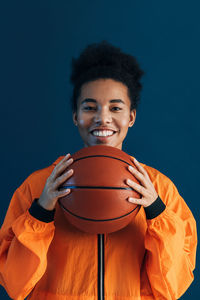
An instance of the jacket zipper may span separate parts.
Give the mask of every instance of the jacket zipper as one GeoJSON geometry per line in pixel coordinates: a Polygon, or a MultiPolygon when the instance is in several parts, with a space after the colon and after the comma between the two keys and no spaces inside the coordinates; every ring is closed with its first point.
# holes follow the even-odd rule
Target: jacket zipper
{"type": "Polygon", "coordinates": [[[98,300],[104,300],[104,234],[98,234],[98,290],[98,300]]]}

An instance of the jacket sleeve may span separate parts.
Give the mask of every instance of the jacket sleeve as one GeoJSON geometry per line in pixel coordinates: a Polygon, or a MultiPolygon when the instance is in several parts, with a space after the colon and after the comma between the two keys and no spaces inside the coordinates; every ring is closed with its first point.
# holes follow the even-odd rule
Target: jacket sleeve
{"type": "Polygon", "coordinates": [[[29,213],[29,209],[33,201],[33,196],[31,192],[29,184],[25,181],[14,193],[9,206],[4,222],[0,231],[0,284],[4,287],[11,298],[19,300],[24,299],[31,291],[35,285],[40,279],[46,270],[47,260],[47,252],[54,234],[54,222],[44,222],[35,218],[29,213]]]}
{"type": "Polygon", "coordinates": [[[144,278],[140,280],[147,286],[150,285],[152,291],[155,299],[166,299],[168,300],[180,298],[188,288],[194,279],[193,272],[195,267],[197,240],[196,222],[189,208],[183,199],[179,194],[177,189],[170,179],[163,175],[164,186],[160,189],[160,185],[156,182],[155,186],[160,197],[166,206],[164,210],[157,216],[155,218],[147,219],[147,229],[145,237],[145,243],[146,253],[144,267],[145,267],[144,278]]]}

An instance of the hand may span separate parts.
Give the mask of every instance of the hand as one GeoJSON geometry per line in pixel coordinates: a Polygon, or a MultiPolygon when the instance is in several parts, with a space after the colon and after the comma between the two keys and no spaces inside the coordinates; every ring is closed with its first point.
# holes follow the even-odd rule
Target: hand
{"type": "Polygon", "coordinates": [[[66,168],[73,162],[73,158],[69,159],[70,155],[69,153],[68,155],[63,158],[55,167],[50,176],[47,178],[45,186],[41,195],[38,201],[38,204],[42,206],[44,208],[48,210],[53,210],[55,207],[58,198],[68,195],[70,193],[70,189],[58,191],[59,186],[72,176],[73,172],[73,169],[68,170],[67,172],[63,173],[66,168]]]}
{"type": "Polygon", "coordinates": [[[156,191],[152,182],[151,181],[147,172],[140,164],[136,159],[131,159],[134,163],[136,167],[136,168],[129,166],[128,169],[136,178],[141,184],[141,185],[129,179],[126,180],[126,183],[132,188],[140,194],[141,194],[142,198],[138,199],[129,197],[128,200],[129,202],[141,205],[145,207],[149,206],[157,199],[158,195],[156,191]]]}

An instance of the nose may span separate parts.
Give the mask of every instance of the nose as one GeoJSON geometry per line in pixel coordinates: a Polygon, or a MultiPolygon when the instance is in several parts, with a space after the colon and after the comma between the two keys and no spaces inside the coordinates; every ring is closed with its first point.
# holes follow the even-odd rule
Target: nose
{"type": "Polygon", "coordinates": [[[112,119],[111,113],[105,109],[99,109],[96,113],[94,117],[94,122],[103,125],[101,124],[106,124],[111,123],[112,119]]]}

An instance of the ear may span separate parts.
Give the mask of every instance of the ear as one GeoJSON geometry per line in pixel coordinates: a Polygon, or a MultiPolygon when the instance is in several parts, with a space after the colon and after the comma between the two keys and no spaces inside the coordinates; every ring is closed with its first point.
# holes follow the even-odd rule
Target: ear
{"type": "Polygon", "coordinates": [[[134,125],[136,118],[136,109],[132,109],[134,110],[131,110],[130,115],[129,127],[132,127],[134,125]]]}
{"type": "Polygon", "coordinates": [[[73,121],[75,125],[76,127],[77,125],[77,113],[75,111],[73,114],[73,121]]]}

